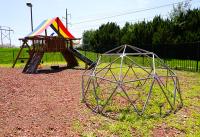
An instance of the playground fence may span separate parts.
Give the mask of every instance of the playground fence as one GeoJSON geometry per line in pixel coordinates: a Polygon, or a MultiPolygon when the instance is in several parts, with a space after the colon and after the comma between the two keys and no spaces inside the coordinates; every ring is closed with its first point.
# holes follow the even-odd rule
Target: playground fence
{"type": "MultiPolygon", "coordinates": [[[[151,51],[158,55],[160,58],[164,60],[164,61],[170,68],[178,70],[183,70],[196,72],[200,72],[200,42],[195,42],[191,43],[175,44],[171,44],[153,45],[148,44],[142,45],[133,45],[135,46],[146,50],[151,51]]],[[[87,57],[88,57],[94,61],[98,58],[99,54],[100,53],[93,53],[86,51],[82,51],[82,55],[83,54],[87,57]]],[[[142,61],[143,59],[141,60],[141,64],[145,66],[145,61],[142,61]]]]}
{"type": "MultiPolygon", "coordinates": [[[[189,43],[169,45],[141,45],[140,48],[147,49],[145,50],[151,51],[157,54],[160,58],[164,60],[164,61],[169,67],[173,69],[191,71],[196,72],[200,72],[200,42],[197,42],[193,43],[189,43]]],[[[0,51],[0,64],[7,64],[11,66],[18,53],[19,49],[17,48],[10,48],[4,49],[6,48],[1,48],[0,51]]],[[[61,54],[59,53],[46,53],[48,54],[44,54],[44,56],[42,60],[44,62],[63,62],[65,61],[61,54]]],[[[91,52],[89,51],[79,50],[81,54],[94,61],[96,61],[98,58],[100,54],[98,53],[91,52]]],[[[28,57],[28,54],[25,50],[22,54],[22,58],[24,58],[28,57]]],[[[18,60],[18,63],[23,63],[27,60],[18,60]]],[[[145,66],[145,61],[142,61],[145,59],[141,59],[141,64],[145,66]]],[[[138,45],[133,45],[136,46],[138,45]]]]}

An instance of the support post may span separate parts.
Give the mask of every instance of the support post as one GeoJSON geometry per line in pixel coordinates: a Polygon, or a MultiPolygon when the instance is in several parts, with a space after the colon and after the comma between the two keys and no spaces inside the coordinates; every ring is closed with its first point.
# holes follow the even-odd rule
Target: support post
{"type": "MultiPolygon", "coordinates": [[[[22,47],[21,45],[20,51],[19,51],[17,56],[13,63],[12,69],[13,67],[14,69],[16,62],[17,64],[17,60],[18,60],[23,49],[23,47],[24,49],[27,45],[28,47],[27,40],[23,39],[25,40],[21,40],[23,41],[22,47]]],[[[14,50],[13,52],[13,57],[14,55],[14,50]]],[[[30,49],[29,48],[29,50],[30,50],[30,49]]]]}
{"type": "Polygon", "coordinates": [[[12,68],[14,68],[16,63],[17,63],[17,61],[21,53],[23,48],[24,48],[24,44],[26,43],[23,43],[22,47],[21,47],[19,52],[13,64],[12,68]]]}
{"type": "Polygon", "coordinates": [[[66,27],[68,30],[68,18],[67,7],[66,10],[66,27]]]}

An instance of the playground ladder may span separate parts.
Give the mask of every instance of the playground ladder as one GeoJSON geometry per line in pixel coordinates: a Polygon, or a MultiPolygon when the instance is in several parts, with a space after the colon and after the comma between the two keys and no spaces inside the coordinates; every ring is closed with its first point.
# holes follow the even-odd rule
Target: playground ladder
{"type": "Polygon", "coordinates": [[[32,56],[31,56],[23,70],[24,73],[35,73],[40,62],[44,54],[43,52],[35,52],[35,54],[34,52],[32,56]]]}

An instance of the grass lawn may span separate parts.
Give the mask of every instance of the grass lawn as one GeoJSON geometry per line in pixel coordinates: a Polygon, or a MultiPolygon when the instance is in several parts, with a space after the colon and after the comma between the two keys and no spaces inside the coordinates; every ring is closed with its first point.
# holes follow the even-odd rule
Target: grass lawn
{"type": "MultiPolygon", "coordinates": [[[[13,61],[16,57],[19,51],[19,48],[0,48],[0,66],[3,67],[12,67],[13,61]]],[[[43,63],[42,65],[46,67],[46,66],[57,65],[66,65],[66,63],[62,55],[58,52],[54,53],[45,53],[42,59],[43,63]]],[[[22,60],[18,60],[15,66],[15,67],[19,68],[23,68],[25,65],[26,59],[20,59],[22,60]]],[[[97,54],[92,52],[88,52],[87,51],[86,56],[94,61],[97,59],[97,54]]],[[[25,58],[29,57],[27,52],[25,48],[22,52],[20,57],[25,58]]],[[[84,63],[79,60],[79,63],[81,67],[83,67],[85,66],[84,63]]],[[[84,56],[85,52],[84,51],[80,51],[84,56]]]]}
{"type": "MultiPolygon", "coordinates": [[[[152,117],[148,115],[139,116],[132,111],[130,112],[122,113],[121,117],[117,120],[113,120],[107,117],[105,117],[99,114],[95,114],[91,117],[89,117],[87,122],[75,120],[74,123],[74,130],[78,132],[83,136],[91,137],[96,136],[120,136],[124,137],[139,136],[177,136],[200,137],[200,74],[191,72],[181,71],[176,71],[179,78],[183,101],[184,107],[180,110],[174,114],[173,113],[163,118],[158,116],[156,117],[152,117]]],[[[85,109],[81,115],[87,116],[88,113],[92,113],[90,109],[85,109]]],[[[153,110],[159,109],[155,104],[155,106],[147,106],[153,110]]]]}
{"type": "MultiPolygon", "coordinates": [[[[198,65],[198,71],[200,71],[200,63],[199,61],[197,65],[197,61],[193,60],[184,60],[170,59],[166,59],[165,62],[167,64],[172,68],[174,69],[183,70],[196,71],[198,65]]],[[[14,59],[16,58],[17,54],[18,54],[19,48],[0,48],[0,66],[9,67],[11,67],[14,59]]],[[[50,64],[54,65],[59,64],[65,64],[65,63],[64,59],[60,53],[45,53],[42,60],[43,60],[44,64],[50,64]]],[[[79,51],[81,53],[90,59],[94,61],[96,61],[98,58],[99,54],[92,52],[79,51]]],[[[146,63],[146,59],[141,57],[138,57],[137,60],[141,63],[139,64],[145,65],[146,63]]],[[[26,62],[26,60],[18,60],[16,67],[23,67],[24,65],[24,64],[20,62],[26,62]]],[[[24,57],[28,57],[28,53],[25,51],[27,50],[23,50],[21,57],[26,58],[24,57]]],[[[106,62],[109,62],[110,58],[104,58],[105,63],[106,62]]]]}

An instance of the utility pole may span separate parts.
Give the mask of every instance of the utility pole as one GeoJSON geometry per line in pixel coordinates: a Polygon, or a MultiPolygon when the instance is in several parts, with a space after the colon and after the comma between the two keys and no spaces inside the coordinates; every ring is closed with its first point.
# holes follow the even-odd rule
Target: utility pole
{"type": "Polygon", "coordinates": [[[66,27],[68,30],[68,18],[67,7],[66,10],[66,27]]]}
{"type": "Polygon", "coordinates": [[[9,40],[9,45],[11,46],[11,37],[10,33],[15,31],[13,30],[9,27],[5,26],[0,26],[0,33],[1,41],[0,39],[2,47],[4,44],[8,44],[8,43],[4,43],[5,38],[8,42],[9,40]]]}
{"type": "Polygon", "coordinates": [[[68,18],[69,20],[68,16],[70,16],[71,19],[71,14],[69,14],[67,8],[66,9],[66,13],[65,17],[61,17],[66,20],[66,25],[65,26],[68,30],[68,24],[69,26],[68,18]]]}
{"type": "Polygon", "coordinates": [[[3,35],[2,30],[0,25],[1,35],[1,44],[3,47],[3,35]]]}

